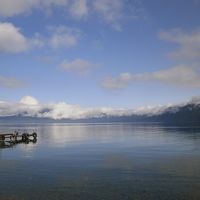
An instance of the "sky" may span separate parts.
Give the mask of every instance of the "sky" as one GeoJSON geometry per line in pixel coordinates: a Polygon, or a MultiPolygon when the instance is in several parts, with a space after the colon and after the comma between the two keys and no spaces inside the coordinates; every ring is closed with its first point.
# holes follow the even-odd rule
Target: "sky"
{"type": "Polygon", "coordinates": [[[182,102],[200,94],[200,26],[199,22],[200,16],[200,0],[86,0],[0,0],[0,102],[23,102],[23,97],[30,101],[31,105],[33,100],[43,103],[55,103],[63,102],[73,105],[85,107],[135,108],[150,105],[154,106],[182,102]]]}

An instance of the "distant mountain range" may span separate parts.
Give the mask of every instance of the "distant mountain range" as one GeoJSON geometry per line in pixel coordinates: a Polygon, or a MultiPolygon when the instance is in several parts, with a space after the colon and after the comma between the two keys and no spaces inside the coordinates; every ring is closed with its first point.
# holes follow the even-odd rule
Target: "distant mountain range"
{"type": "Polygon", "coordinates": [[[26,116],[26,113],[18,113],[17,115],[7,116],[0,116],[0,122],[34,122],[49,123],[53,122],[60,123],[58,122],[77,123],[100,123],[123,122],[150,122],[173,123],[192,123],[199,124],[200,126],[200,97],[196,97],[189,101],[189,102],[171,106],[162,107],[160,108],[155,112],[152,110],[148,112],[144,112],[140,113],[134,112],[127,114],[109,114],[101,112],[96,116],[92,117],[94,116],[84,118],[76,119],[65,118],[61,119],[55,119],[46,117],[30,116],[26,116]]]}

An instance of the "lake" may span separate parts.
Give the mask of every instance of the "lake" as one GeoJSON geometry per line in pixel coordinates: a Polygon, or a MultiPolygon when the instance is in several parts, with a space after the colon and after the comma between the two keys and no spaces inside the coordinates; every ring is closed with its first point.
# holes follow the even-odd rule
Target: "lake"
{"type": "Polygon", "coordinates": [[[3,200],[116,200],[155,200],[159,199],[164,200],[186,200],[184,199],[195,200],[200,199],[200,127],[184,126],[167,126],[159,124],[66,124],[6,124],[0,123],[0,132],[5,134],[14,130],[36,130],[38,134],[38,138],[37,143],[19,144],[10,148],[0,149],[0,199],[3,200]]]}

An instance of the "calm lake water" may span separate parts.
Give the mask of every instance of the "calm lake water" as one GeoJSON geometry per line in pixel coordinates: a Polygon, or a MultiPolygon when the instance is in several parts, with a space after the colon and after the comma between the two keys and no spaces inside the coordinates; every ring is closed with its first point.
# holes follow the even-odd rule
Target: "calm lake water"
{"type": "Polygon", "coordinates": [[[10,132],[14,130],[35,129],[38,134],[38,139],[37,143],[19,144],[11,148],[0,149],[0,200],[90,200],[151,200],[164,199],[168,200],[172,199],[177,200],[200,200],[200,127],[174,126],[164,126],[157,124],[0,124],[0,132],[10,132]]]}

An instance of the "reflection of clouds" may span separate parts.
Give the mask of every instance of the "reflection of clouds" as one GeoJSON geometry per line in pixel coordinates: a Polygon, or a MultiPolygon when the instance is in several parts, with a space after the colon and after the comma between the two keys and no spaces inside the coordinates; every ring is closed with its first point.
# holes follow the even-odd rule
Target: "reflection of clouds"
{"type": "Polygon", "coordinates": [[[18,145],[21,151],[27,152],[31,152],[35,149],[37,148],[37,143],[30,142],[27,144],[22,143],[21,145],[18,145]]]}
{"type": "Polygon", "coordinates": [[[164,126],[157,124],[27,124],[24,126],[23,124],[17,125],[12,125],[7,126],[0,126],[0,131],[5,132],[6,129],[10,130],[25,129],[29,130],[33,129],[37,129],[38,135],[38,140],[37,144],[24,145],[21,149],[28,151],[38,147],[44,146],[65,147],[68,145],[93,144],[100,144],[108,147],[109,144],[116,148],[149,148],[153,151],[168,149],[172,152],[175,151],[185,150],[191,148],[200,149],[200,136],[199,129],[192,129],[185,127],[174,127],[164,126]]]}
{"type": "MultiPolygon", "coordinates": [[[[150,135],[144,137],[144,129],[129,127],[122,125],[117,125],[101,124],[103,125],[95,124],[52,124],[46,126],[42,128],[40,137],[42,138],[43,142],[48,140],[48,144],[59,147],[64,147],[67,145],[87,143],[90,144],[105,144],[103,145],[110,144],[114,144],[118,145],[119,143],[129,145],[130,147],[135,146],[151,145],[155,143],[155,139],[150,135]],[[146,141],[144,144],[144,140],[146,141]]],[[[159,140],[159,137],[156,138],[159,140]]]]}
{"type": "MultiPolygon", "coordinates": [[[[168,158],[171,156],[177,156],[186,153],[200,152],[200,133],[198,128],[163,126],[159,124],[103,124],[70,124],[64,123],[58,124],[18,124],[0,125],[0,132],[4,132],[5,130],[24,129],[31,130],[36,128],[38,135],[38,139],[37,144],[30,143],[26,145],[22,144],[17,145],[15,152],[19,151],[16,156],[17,158],[21,154],[27,157],[36,157],[58,155],[66,154],[67,151],[70,154],[75,153],[80,155],[84,153],[90,155],[104,155],[108,154],[108,157],[112,154],[122,154],[127,156],[125,159],[131,155],[136,158],[148,162],[163,156],[163,157],[168,158]],[[61,148],[69,149],[71,151],[55,150],[61,148]]],[[[110,158],[106,158],[107,166],[113,166],[112,163],[116,163],[116,165],[120,165],[120,159],[114,156],[111,160],[113,162],[108,161],[110,158]]],[[[134,162],[134,167],[138,164],[134,162]]],[[[124,163],[128,163],[125,160],[124,163]]]]}
{"type": "Polygon", "coordinates": [[[92,143],[107,143],[115,141],[113,134],[115,134],[117,140],[118,139],[122,139],[124,136],[124,130],[122,126],[118,126],[113,129],[113,127],[109,125],[84,124],[53,124],[45,126],[41,129],[41,133],[40,137],[44,140],[48,140],[48,144],[55,146],[63,147],[70,144],[92,143]]]}
{"type": "Polygon", "coordinates": [[[50,125],[52,126],[47,127],[43,130],[45,135],[45,138],[43,138],[48,140],[48,144],[58,147],[64,147],[69,144],[78,143],[82,141],[87,140],[89,136],[87,130],[83,124],[83,126],[77,125],[67,125],[59,124],[61,125],[55,124],[50,125]]]}

